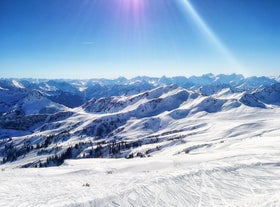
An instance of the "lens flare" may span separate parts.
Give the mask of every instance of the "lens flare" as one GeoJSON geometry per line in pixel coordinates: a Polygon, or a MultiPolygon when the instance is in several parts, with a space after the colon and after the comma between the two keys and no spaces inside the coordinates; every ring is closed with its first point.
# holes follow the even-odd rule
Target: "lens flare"
{"type": "Polygon", "coordinates": [[[237,72],[241,72],[243,71],[243,67],[230,52],[216,35],[205,22],[200,16],[198,13],[189,1],[190,0],[181,0],[181,2],[184,7],[187,11],[188,15],[192,18],[195,23],[202,32],[204,35],[208,40],[210,42],[214,45],[227,60],[231,65],[232,66],[236,68],[234,69],[239,71],[237,72]]]}
{"type": "Polygon", "coordinates": [[[134,13],[135,14],[139,13],[140,12],[144,9],[144,6],[145,0],[120,0],[120,4],[123,5],[126,10],[134,13]]]}

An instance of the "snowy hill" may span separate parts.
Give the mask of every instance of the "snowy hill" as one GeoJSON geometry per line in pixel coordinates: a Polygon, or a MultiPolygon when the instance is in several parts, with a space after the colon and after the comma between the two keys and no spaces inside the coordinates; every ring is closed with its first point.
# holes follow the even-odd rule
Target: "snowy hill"
{"type": "MultiPolygon", "coordinates": [[[[21,97],[25,96],[28,91],[36,90],[39,91],[53,101],[64,105],[73,108],[80,106],[92,98],[98,99],[104,97],[128,95],[133,95],[150,90],[154,88],[173,84],[186,89],[199,90],[206,95],[210,95],[219,91],[225,88],[230,88],[237,91],[252,91],[261,87],[270,87],[271,85],[279,83],[279,77],[272,78],[266,77],[251,77],[245,78],[244,76],[237,74],[226,75],[222,74],[218,75],[214,75],[210,73],[202,76],[192,76],[188,78],[181,76],[168,78],[164,76],[160,78],[145,77],[136,77],[131,79],[127,79],[122,77],[113,80],[105,79],[72,80],[67,80],[59,79],[55,80],[37,79],[0,79],[0,93],[1,97],[0,104],[4,107],[9,108],[4,104],[18,101],[21,97]]],[[[7,109],[1,107],[0,112],[4,113],[7,109]]]]}
{"type": "MultiPolygon", "coordinates": [[[[228,114],[228,116],[237,116],[235,111],[240,110],[245,112],[254,108],[258,110],[279,108],[279,84],[276,80],[265,77],[258,78],[254,77],[245,79],[242,75],[218,75],[209,74],[199,77],[179,77],[171,78],[163,77],[159,79],[146,77],[137,77],[130,80],[123,78],[112,80],[101,79],[84,81],[80,80],[4,80],[2,84],[3,101],[7,106],[2,108],[3,113],[0,118],[1,136],[0,154],[5,164],[11,163],[16,166],[50,166],[62,164],[65,159],[72,158],[125,157],[129,158],[150,156],[175,144],[188,135],[184,135],[185,130],[190,134],[195,133],[189,125],[190,121],[195,118],[206,118],[215,114],[228,114]],[[71,94],[71,102],[75,96],[79,100],[85,100],[82,105],[71,109],[61,103],[69,101],[64,97],[65,92],[71,94]],[[182,87],[175,84],[167,85],[174,82],[189,87],[182,87]],[[86,97],[90,90],[93,98],[86,97]],[[97,98],[106,93],[111,95],[97,98]]],[[[206,130],[208,123],[193,124],[196,132],[199,128],[206,130]]]]}
{"type": "Polygon", "coordinates": [[[52,114],[56,113],[60,111],[66,110],[66,107],[60,104],[54,102],[50,100],[46,97],[39,91],[35,90],[31,91],[29,91],[27,95],[22,99],[16,103],[16,104],[13,108],[13,110],[20,111],[24,114],[26,115],[35,114],[52,114]]]}
{"type": "Polygon", "coordinates": [[[280,83],[275,79],[264,77],[245,78],[240,75],[218,75],[208,74],[200,77],[151,78],[147,77],[137,77],[129,80],[124,78],[113,80],[100,79],[88,80],[0,80],[1,107],[0,126],[0,153],[1,163],[0,190],[1,197],[0,206],[36,205],[67,206],[105,206],[109,203],[113,206],[198,206],[218,205],[227,206],[279,206],[279,148],[280,83]],[[20,194],[21,188],[33,190],[20,194]],[[30,169],[30,167],[52,167],[54,168],[30,169]],[[34,186],[47,193],[43,195],[34,186]],[[51,182],[52,193],[47,189],[51,182]],[[12,197],[21,194],[17,199],[12,197]],[[8,192],[8,197],[3,195],[8,192]]]}

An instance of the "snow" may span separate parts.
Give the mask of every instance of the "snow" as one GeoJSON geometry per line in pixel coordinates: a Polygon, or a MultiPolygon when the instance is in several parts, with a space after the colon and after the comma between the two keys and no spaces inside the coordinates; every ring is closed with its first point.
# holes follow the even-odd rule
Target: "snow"
{"type": "MultiPolygon", "coordinates": [[[[183,138],[178,142],[166,142],[160,151],[154,153],[152,157],[129,159],[90,159],[68,160],[60,167],[19,169],[12,163],[0,166],[0,206],[280,206],[280,164],[279,159],[280,153],[279,120],[280,108],[271,109],[251,108],[243,106],[219,113],[211,113],[177,120],[166,130],[186,128],[179,133],[183,138]]],[[[168,117],[160,115],[158,119],[154,119],[155,123],[168,117]]],[[[144,145],[145,150],[158,144],[144,145]]],[[[142,133],[136,129],[126,133],[142,133]]],[[[154,124],[149,119],[149,124],[154,124]]]]}
{"type": "Polygon", "coordinates": [[[16,87],[22,89],[26,88],[19,82],[15,80],[12,80],[12,84],[16,87]]]}
{"type": "Polygon", "coordinates": [[[3,99],[2,105],[7,105],[7,111],[0,118],[0,158],[8,157],[5,148],[10,144],[17,153],[17,159],[0,165],[0,206],[249,206],[280,206],[280,136],[279,119],[280,115],[279,94],[279,83],[275,84],[276,80],[263,77],[245,78],[239,75],[218,75],[209,74],[199,77],[156,78],[140,77],[130,80],[123,78],[112,80],[101,79],[88,81],[45,81],[40,84],[46,89],[31,88],[19,89],[20,80],[16,83],[12,82],[17,89],[9,91],[6,83],[0,86],[8,90],[1,92],[3,99]],[[107,97],[95,97],[90,100],[85,97],[83,106],[70,109],[52,99],[46,92],[55,96],[61,92],[71,92],[74,97],[88,91],[92,94],[104,94],[115,88],[107,97]],[[36,168],[19,168],[30,164],[35,167],[39,161],[43,163],[51,156],[64,152],[68,147],[72,147],[81,142],[78,149],[73,149],[72,156],[73,160],[67,159],[60,167],[36,168]],[[138,143],[139,140],[141,144],[122,149],[115,154],[108,151],[114,142],[138,143]],[[98,143],[103,146],[102,158],[86,159],[84,155],[96,148],[98,143]],[[189,86],[185,88],[175,85],[167,86],[163,84],[174,82],[189,86]],[[23,152],[27,147],[26,143],[30,143],[33,148],[28,151],[23,152]],[[98,82],[107,89],[98,86],[98,92],[93,87],[98,82]],[[153,82],[155,88],[149,88],[148,82],[153,82]],[[50,144],[42,144],[51,136],[50,144]],[[53,91],[49,84],[57,90],[57,94],[53,91]],[[133,159],[125,159],[129,154],[133,159]],[[150,89],[144,92],[143,86],[150,89]],[[78,90],[85,86],[86,90],[78,90]],[[188,83],[189,79],[195,83],[188,83]],[[40,112],[42,117],[37,117],[40,112]]]}
{"type": "Polygon", "coordinates": [[[9,89],[2,88],[0,85],[0,90],[4,90],[4,91],[9,89]]]}
{"type": "Polygon", "coordinates": [[[114,160],[100,159],[68,161],[64,166],[44,169],[7,169],[1,172],[0,181],[1,206],[280,206],[280,194],[279,190],[280,180],[279,175],[280,171],[278,159],[270,155],[277,155],[277,149],[272,150],[261,147],[262,153],[269,151],[270,156],[254,156],[258,148],[243,154],[241,150],[226,153],[220,152],[208,155],[202,153],[163,158],[159,157],[133,160],[126,160],[122,159],[114,160]],[[83,186],[88,183],[89,187],[83,186]]]}
{"type": "Polygon", "coordinates": [[[23,110],[23,111],[25,115],[36,114],[44,114],[42,113],[51,114],[60,111],[66,110],[68,108],[66,107],[50,100],[38,91],[30,91],[28,95],[17,103],[14,107],[15,109],[19,110],[23,110]]]}

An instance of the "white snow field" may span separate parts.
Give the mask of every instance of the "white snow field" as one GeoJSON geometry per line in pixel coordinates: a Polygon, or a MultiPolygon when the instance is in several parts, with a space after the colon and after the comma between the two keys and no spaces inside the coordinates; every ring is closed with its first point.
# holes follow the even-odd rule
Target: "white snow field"
{"type": "Polygon", "coordinates": [[[259,206],[280,206],[280,107],[273,107],[265,109],[254,107],[241,106],[217,113],[200,112],[192,116],[177,120],[174,125],[170,124],[168,130],[184,128],[178,135],[182,135],[178,142],[165,142],[161,149],[153,153],[151,157],[128,159],[86,159],[66,160],[62,166],[45,168],[17,168],[19,162],[0,165],[0,206],[28,207],[35,206],[127,206],[183,206],[246,206],[250,207],[259,206]]]}

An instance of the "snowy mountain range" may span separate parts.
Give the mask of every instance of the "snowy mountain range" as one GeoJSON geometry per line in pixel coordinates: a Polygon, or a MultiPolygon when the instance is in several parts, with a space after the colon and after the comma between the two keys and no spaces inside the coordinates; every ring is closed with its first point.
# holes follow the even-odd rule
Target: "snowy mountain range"
{"type": "MultiPolygon", "coordinates": [[[[147,157],[155,156],[162,153],[167,154],[189,153],[194,150],[212,146],[216,139],[224,142],[226,137],[243,137],[250,129],[245,126],[252,126],[244,120],[255,113],[266,114],[278,114],[280,103],[280,85],[279,78],[259,77],[252,77],[246,78],[241,75],[219,75],[207,74],[202,76],[162,78],[140,77],[128,79],[122,77],[114,80],[102,79],[80,80],[11,79],[0,79],[0,159],[3,165],[18,167],[44,167],[60,165],[67,159],[98,158],[124,158],[147,157]],[[199,144],[189,146],[186,140],[194,136],[204,136],[210,132],[217,135],[210,141],[206,139],[199,144]],[[219,131],[213,122],[217,119],[236,120],[219,131]],[[236,122],[237,116],[240,121],[240,125],[236,122]]],[[[267,128],[260,128],[260,135],[266,132],[267,128]]],[[[277,130],[277,127],[269,130],[277,130]]]]}

